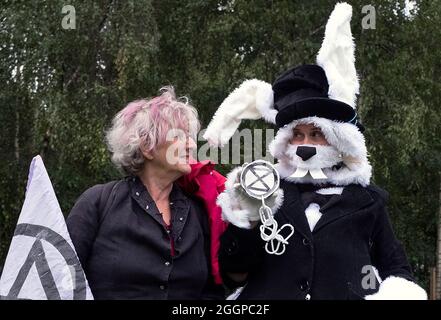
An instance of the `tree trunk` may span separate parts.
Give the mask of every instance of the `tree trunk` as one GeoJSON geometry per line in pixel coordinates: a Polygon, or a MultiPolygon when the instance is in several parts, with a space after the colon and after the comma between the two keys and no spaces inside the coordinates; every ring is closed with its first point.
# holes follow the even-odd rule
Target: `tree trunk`
{"type": "Polygon", "coordinates": [[[15,159],[17,163],[18,164],[20,160],[20,146],[19,142],[20,126],[20,115],[18,110],[16,110],[15,113],[15,132],[14,143],[15,155],[15,159]]]}
{"type": "MultiPolygon", "coordinates": [[[[441,179],[440,180],[439,201],[438,223],[438,230],[437,249],[436,270],[435,294],[435,299],[440,300],[441,298],[441,179]]],[[[441,173],[440,176],[441,177],[441,173]]]]}

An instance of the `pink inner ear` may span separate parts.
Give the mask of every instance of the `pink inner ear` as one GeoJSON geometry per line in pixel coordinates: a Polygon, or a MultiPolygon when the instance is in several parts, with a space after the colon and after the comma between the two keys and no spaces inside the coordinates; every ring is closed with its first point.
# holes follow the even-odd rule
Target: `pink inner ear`
{"type": "Polygon", "coordinates": [[[143,100],[138,100],[128,104],[121,112],[124,120],[125,124],[127,124],[132,121],[138,111],[142,109],[142,108],[145,104],[145,101],[143,100]]]}

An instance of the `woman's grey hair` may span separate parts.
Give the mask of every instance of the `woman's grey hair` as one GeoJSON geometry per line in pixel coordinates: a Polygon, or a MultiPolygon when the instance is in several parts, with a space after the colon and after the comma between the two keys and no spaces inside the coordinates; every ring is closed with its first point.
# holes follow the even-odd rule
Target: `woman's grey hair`
{"type": "Polygon", "coordinates": [[[160,95],[151,99],[142,99],[131,102],[114,117],[111,128],[106,132],[106,140],[108,148],[112,155],[111,158],[114,164],[122,173],[130,175],[138,175],[142,170],[146,161],[141,149],[150,152],[154,152],[157,147],[166,142],[170,131],[178,129],[195,137],[200,128],[200,123],[198,117],[197,110],[189,103],[189,99],[185,97],[176,98],[173,86],[168,86],[160,89],[160,95]]]}

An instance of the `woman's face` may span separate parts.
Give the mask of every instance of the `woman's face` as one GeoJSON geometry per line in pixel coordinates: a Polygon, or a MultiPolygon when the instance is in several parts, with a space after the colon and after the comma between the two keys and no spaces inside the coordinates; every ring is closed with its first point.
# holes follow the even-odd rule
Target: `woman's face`
{"type": "Polygon", "coordinates": [[[309,144],[314,145],[329,145],[325,137],[320,128],[316,127],[312,124],[298,124],[293,130],[293,137],[289,140],[290,144],[297,145],[309,144]]]}
{"type": "Polygon", "coordinates": [[[192,154],[197,146],[193,138],[188,135],[180,135],[175,137],[158,147],[154,153],[153,157],[150,161],[158,167],[162,168],[170,173],[175,172],[177,176],[181,176],[191,172],[190,164],[195,161],[192,154]]]}

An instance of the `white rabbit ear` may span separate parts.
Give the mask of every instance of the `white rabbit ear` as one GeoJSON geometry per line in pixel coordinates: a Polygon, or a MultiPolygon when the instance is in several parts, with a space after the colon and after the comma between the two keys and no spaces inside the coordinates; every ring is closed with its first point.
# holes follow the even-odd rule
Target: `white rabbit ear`
{"type": "Polygon", "coordinates": [[[354,54],[355,48],[350,26],[350,22],[352,15],[352,7],[346,3],[337,3],[326,25],[325,36],[317,57],[317,64],[323,68],[326,74],[329,85],[329,90],[328,92],[329,98],[341,101],[346,103],[355,109],[356,103],[356,96],[359,92],[359,83],[355,67],[355,58],[354,54]]]}
{"type": "Polygon", "coordinates": [[[273,92],[271,84],[255,79],[245,81],[228,96],[222,103],[214,115],[207,128],[203,136],[212,146],[222,146],[228,142],[244,119],[251,120],[255,120],[263,118],[270,123],[275,123],[275,119],[277,112],[273,107],[273,92]]]}

